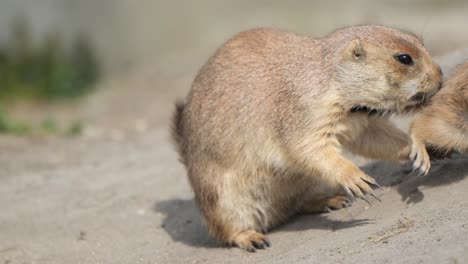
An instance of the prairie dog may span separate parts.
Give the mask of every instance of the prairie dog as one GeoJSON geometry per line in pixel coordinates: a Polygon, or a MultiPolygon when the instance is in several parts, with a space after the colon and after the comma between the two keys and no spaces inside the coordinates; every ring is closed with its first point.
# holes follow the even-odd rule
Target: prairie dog
{"type": "Polygon", "coordinates": [[[430,165],[430,159],[425,147],[426,146],[438,153],[444,155],[454,151],[461,153],[468,153],[468,60],[458,67],[447,79],[442,88],[430,101],[428,106],[426,107],[416,116],[411,125],[410,132],[413,143],[413,150],[411,154],[416,161],[417,166],[425,168],[425,172],[429,171],[430,165]]]}
{"type": "Polygon", "coordinates": [[[442,77],[440,69],[432,60],[419,38],[412,34],[383,26],[369,25],[343,28],[321,39],[316,39],[274,29],[255,29],[239,33],[219,48],[200,70],[184,103],[177,103],[172,129],[181,159],[185,165],[199,207],[205,219],[209,231],[218,241],[252,251],[271,246],[265,232],[297,213],[322,212],[347,206],[354,197],[365,198],[377,184],[373,178],[367,175],[341,154],[344,149],[372,158],[398,161],[408,159],[410,151],[409,138],[386,119],[386,114],[407,112],[418,107],[439,89],[442,77]]]}

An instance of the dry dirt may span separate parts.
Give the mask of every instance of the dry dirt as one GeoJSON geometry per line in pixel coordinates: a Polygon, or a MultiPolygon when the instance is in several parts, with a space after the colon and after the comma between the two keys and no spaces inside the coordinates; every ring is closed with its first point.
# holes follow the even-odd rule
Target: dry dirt
{"type": "MultiPolygon", "coordinates": [[[[51,106],[36,112],[27,107],[17,110],[15,114],[21,117],[41,112],[51,112],[59,119],[82,118],[87,126],[83,136],[73,139],[37,136],[28,138],[0,135],[0,264],[33,263],[468,263],[468,156],[436,162],[427,177],[418,177],[405,172],[405,167],[353,157],[356,162],[384,187],[376,192],[383,202],[373,200],[371,206],[359,200],[352,207],[326,214],[299,216],[272,231],[269,236],[274,246],[253,254],[234,248],[219,247],[208,235],[200,219],[184,169],[178,161],[169,139],[168,122],[174,99],[186,93],[192,77],[213,47],[205,45],[190,58],[182,58],[180,67],[174,63],[174,59],[167,59],[153,67],[145,67],[125,76],[103,83],[103,90],[74,106],[51,106]],[[171,74],[162,71],[165,66],[171,74]]],[[[428,44],[435,50],[443,51],[442,44],[433,40],[428,44]]],[[[468,58],[466,51],[457,55],[457,59],[468,58]]],[[[458,39],[458,45],[467,39],[465,34],[458,39]]],[[[442,64],[453,65],[452,59],[448,59],[442,64]]],[[[383,16],[380,20],[385,21],[392,18],[383,16]]],[[[405,121],[397,121],[404,127],[405,121]]],[[[277,10],[287,8],[280,5],[277,10]]],[[[403,16],[410,17],[409,11],[403,16]]]]}
{"type": "MultiPolygon", "coordinates": [[[[129,82],[144,95],[139,104],[125,105],[126,99],[120,102],[115,98],[128,98],[131,94],[128,89],[112,90],[113,97],[105,90],[85,102],[85,109],[92,109],[96,104],[101,107],[92,111],[101,115],[88,116],[87,110],[80,113],[89,125],[82,137],[72,139],[36,137],[30,138],[0,136],[0,263],[255,263],[468,263],[468,178],[468,159],[464,157],[437,162],[428,177],[419,177],[407,174],[402,167],[383,162],[368,161],[357,157],[352,157],[363,169],[376,178],[384,188],[377,191],[382,202],[373,201],[370,206],[360,201],[349,208],[326,214],[301,216],[274,230],[270,235],[274,247],[252,254],[240,250],[219,247],[207,234],[206,229],[201,223],[185,173],[170,143],[167,123],[171,102],[157,102],[165,107],[158,112],[144,98],[157,98],[151,91],[151,80],[129,77],[129,82]],[[154,112],[158,114],[140,115],[138,119],[130,119],[130,109],[140,113],[154,112]],[[107,118],[109,109],[115,109],[114,120],[107,118]]],[[[404,128],[405,122],[399,121],[404,128]]]]}

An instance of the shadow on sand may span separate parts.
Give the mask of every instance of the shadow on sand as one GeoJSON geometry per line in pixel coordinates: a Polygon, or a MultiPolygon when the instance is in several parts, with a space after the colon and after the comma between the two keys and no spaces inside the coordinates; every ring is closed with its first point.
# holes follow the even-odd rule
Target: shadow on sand
{"type": "MultiPolygon", "coordinates": [[[[160,201],[155,204],[154,209],[157,213],[162,213],[165,217],[161,226],[171,237],[174,241],[181,242],[190,246],[199,247],[205,247],[210,248],[219,246],[214,239],[210,237],[204,224],[202,223],[200,214],[194,200],[172,199],[170,200],[160,201]]],[[[326,214],[317,214],[313,215],[302,215],[294,218],[287,224],[274,229],[280,231],[299,231],[311,229],[321,229],[333,231],[367,224],[368,220],[360,220],[340,221],[328,219],[326,214]]]]}
{"type": "MultiPolygon", "coordinates": [[[[450,184],[464,179],[468,174],[468,157],[454,159],[449,159],[433,162],[431,172],[426,176],[416,176],[406,172],[406,170],[400,166],[386,162],[373,162],[361,168],[366,172],[372,176],[383,186],[395,186],[403,201],[407,203],[420,203],[425,197],[420,187],[433,187],[450,184]]],[[[165,217],[161,226],[171,237],[174,241],[181,242],[190,246],[211,248],[219,246],[215,240],[209,236],[206,228],[201,219],[200,213],[195,203],[192,199],[171,199],[156,202],[154,206],[154,211],[163,214],[165,217]]],[[[316,214],[314,215],[302,215],[294,218],[286,224],[273,229],[279,231],[300,231],[314,229],[330,230],[332,231],[364,225],[370,223],[367,219],[344,221],[340,221],[329,219],[326,214],[316,214]]]]}
{"type": "Polygon", "coordinates": [[[365,172],[377,179],[378,182],[383,186],[395,186],[403,201],[408,204],[421,202],[424,198],[424,193],[420,190],[425,187],[434,187],[451,184],[463,180],[468,174],[468,156],[464,156],[462,157],[433,161],[429,174],[425,176],[418,176],[411,173],[409,168],[402,168],[397,165],[390,164],[386,162],[374,162],[362,168],[365,172]]]}
{"type": "Polygon", "coordinates": [[[208,235],[208,231],[206,227],[202,222],[201,216],[197,206],[193,200],[175,199],[159,201],[153,206],[154,211],[164,215],[164,219],[161,226],[171,237],[173,241],[177,241],[191,246],[200,247],[217,247],[216,241],[208,235]]]}

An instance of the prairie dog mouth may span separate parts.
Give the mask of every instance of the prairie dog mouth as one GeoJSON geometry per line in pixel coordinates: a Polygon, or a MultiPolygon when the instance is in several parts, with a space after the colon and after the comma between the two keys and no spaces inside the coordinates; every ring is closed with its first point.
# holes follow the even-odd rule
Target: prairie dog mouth
{"type": "Polygon", "coordinates": [[[394,112],[386,109],[377,109],[366,106],[361,105],[357,105],[351,108],[350,112],[355,113],[366,113],[370,116],[377,115],[384,116],[389,115],[393,113],[394,112]]]}
{"type": "Polygon", "coordinates": [[[393,108],[388,109],[382,108],[374,108],[364,105],[359,105],[353,106],[350,110],[351,113],[364,113],[369,115],[370,116],[378,115],[379,116],[387,116],[387,117],[393,114],[405,114],[414,112],[419,110],[425,106],[431,101],[426,98],[422,99],[424,100],[412,100],[411,103],[400,107],[396,106],[393,108]]]}
{"type": "Polygon", "coordinates": [[[430,104],[431,100],[431,99],[434,94],[430,94],[424,93],[426,94],[419,94],[420,93],[417,94],[410,99],[412,99],[411,101],[403,110],[404,113],[409,113],[417,111],[426,106],[430,104]]]}

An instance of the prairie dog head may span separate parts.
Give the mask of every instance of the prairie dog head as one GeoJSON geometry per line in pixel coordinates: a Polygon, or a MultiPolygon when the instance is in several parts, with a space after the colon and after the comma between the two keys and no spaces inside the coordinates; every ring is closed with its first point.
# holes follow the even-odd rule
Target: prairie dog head
{"type": "Polygon", "coordinates": [[[435,64],[419,38],[413,34],[382,26],[358,26],[340,30],[331,35],[330,39],[339,37],[343,44],[337,55],[339,62],[334,75],[334,80],[343,85],[338,85],[341,96],[350,104],[346,106],[352,111],[399,113],[407,112],[423,104],[428,100],[440,89],[443,77],[439,66],[435,64]]]}

